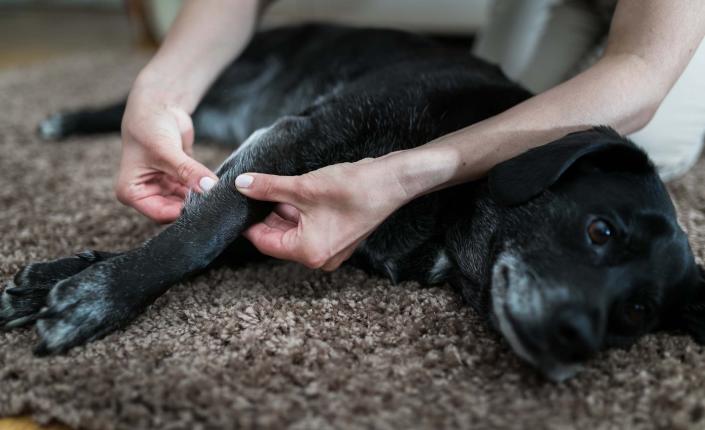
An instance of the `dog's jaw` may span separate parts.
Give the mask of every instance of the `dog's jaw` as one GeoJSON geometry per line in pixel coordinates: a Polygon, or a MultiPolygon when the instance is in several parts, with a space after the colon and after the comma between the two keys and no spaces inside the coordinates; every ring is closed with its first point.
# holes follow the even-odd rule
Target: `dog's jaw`
{"type": "Polygon", "coordinates": [[[491,290],[491,300],[493,316],[499,330],[507,341],[514,352],[521,358],[535,367],[549,379],[555,382],[561,382],[574,376],[582,367],[578,364],[570,364],[560,363],[548,357],[533,353],[527,347],[520,338],[515,328],[515,317],[528,314],[538,315],[542,311],[543,300],[540,296],[531,286],[530,277],[525,269],[525,265],[521,259],[512,253],[504,252],[498,258],[493,267],[493,272],[491,290]],[[508,272],[510,269],[513,275],[511,280],[508,272]]]}

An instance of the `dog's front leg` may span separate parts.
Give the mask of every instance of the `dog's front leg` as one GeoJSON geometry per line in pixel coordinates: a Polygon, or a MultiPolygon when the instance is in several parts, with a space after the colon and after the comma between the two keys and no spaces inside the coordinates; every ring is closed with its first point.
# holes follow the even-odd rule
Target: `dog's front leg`
{"type": "Polygon", "coordinates": [[[129,323],[172,285],[189,275],[204,269],[257,217],[263,217],[267,209],[262,204],[249,202],[228,184],[222,182],[206,195],[192,198],[182,216],[157,236],[135,249],[107,260],[96,263],[75,275],[59,282],[49,292],[46,309],[38,315],[37,328],[41,340],[35,352],[40,355],[62,352],[72,347],[101,337],[129,323]]]}
{"type": "Polygon", "coordinates": [[[327,118],[303,116],[291,116],[280,119],[272,126],[254,133],[218,171],[219,181],[213,189],[202,195],[192,194],[180,218],[154,238],[135,249],[107,260],[96,263],[76,275],[58,282],[51,290],[47,299],[47,309],[40,314],[37,327],[41,340],[36,352],[40,354],[56,353],[98,338],[126,325],[172,285],[190,275],[206,268],[248,227],[264,218],[272,209],[273,204],[248,199],[236,191],[234,181],[238,174],[250,171],[288,175],[300,174],[336,161],[335,151],[322,151],[329,139],[326,134],[318,132],[327,118]],[[307,144],[319,151],[303,151],[301,146],[307,144]]]}
{"type": "Polygon", "coordinates": [[[47,298],[47,308],[40,313],[36,326],[41,339],[35,353],[42,355],[56,353],[101,337],[129,323],[172,285],[188,276],[204,269],[211,263],[250,225],[262,219],[271,209],[271,204],[249,200],[237,192],[233,183],[238,173],[256,169],[277,170],[276,166],[263,167],[255,155],[242,153],[230,159],[219,173],[222,179],[206,194],[191,195],[180,218],[156,236],[137,248],[93,265],[53,286],[47,298]]]}
{"type": "MultiPolygon", "coordinates": [[[[56,353],[101,337],[129,323],[173,284],[207,267],[248,227],[264,218],[271,210],[273,204],[248,199],[236,191],[234,181],[238,174],[249,171],[295,175],[316,166],[307,165],[295,155],[301,152],[301,144],[311,139],[309,134],[313,129],[310,117],[284,117],[268,128],[254,133],[247,143],[224,163],[218,171],[219,181],[214,188],[204,194],[191,194],[179,219],[152,239],[135,249],[94,264],[77,274],[59,282],[49,292],[46,309],[38,315],[37,328],[41,340],[36,350],[39,355],[56,353]]],[[[320,163],[331,162],[320,159],[320,163]]]]}

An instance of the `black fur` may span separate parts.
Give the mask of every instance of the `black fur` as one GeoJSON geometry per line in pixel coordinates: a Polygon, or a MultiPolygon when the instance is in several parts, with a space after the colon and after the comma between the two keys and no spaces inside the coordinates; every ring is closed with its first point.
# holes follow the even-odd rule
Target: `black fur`
{"type": "MultiPolygon", "coordinates": [[[[297,175],[334,163],[351,162],[421,145],[435,138],[497,114],[531,96],[528,92],[506,78],[496,67],[420,36],[385,30],[356,30],[338,27],[312,25],[259,33],[239,60],[218,79],[193,115],[197,136],[236,145],[259,128],[267,126],[219,168],[219,185],[204,195],[192,195],[180,219],[137,249],[95,259],[68,259],[25,268],[3,296],[0,321],[12,325],[36,321],[41,340],[37,353],[61,352],[126,325],[174,283],[208,267],[228,250],[245,257],[241,231],[266,216],[272,204],[249,200],[235,191],[234,178],[244,171],[297,175]]],[[[488,180],[465,184],[419,198],[397,211],[370,236],[351,258],[350,263],[395,281],[412,280],[427,283],[451,282],[471,305],[491,319],[518,354],[554,379],[570,376],[573,366],[607,345],[631,343],[644,333],[661,328],[684,328],[705,339],[703,282],[666,190],[643,152],[607,128],[596,128],[570,135],[494,167],[488,180]],[[595,245],[586,231],[595,220],[608,221],[614,232],[607,244],[595,245]],[[649,317],[640,327],[628,327],[623,320],[634,301],[648,303],[649,317]]],[[[103,111],[79,112],[52,118],[54,124],[71,124],[44,134],[50,137],[119,129],[120,105],[103,111]]]]}

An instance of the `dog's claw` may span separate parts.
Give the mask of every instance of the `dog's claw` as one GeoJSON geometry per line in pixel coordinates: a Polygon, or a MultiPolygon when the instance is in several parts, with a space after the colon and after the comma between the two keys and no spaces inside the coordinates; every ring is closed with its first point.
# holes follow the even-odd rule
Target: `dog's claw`
{"type": "Polygon", "coordinates": [[[31,294],[31,290],[26,288],[10,287],[8,287],[3,291],[7,294],[11,296],[18,297],[25,297],[31,294]]]}
{"type": "Polygon", "coordinates": [[[5,321],[3,328],[7,329],[11,329],[20,328],[31,324],[36,321],[36,317],[33,315],[28,315],[26,316],[18,317],[11,320],[5,321]]]}
{"type": "Polygon", "coordinates": [[[92,263],[94,263],[101,260],[100,255],[96,251],[90,250],[84,250],[84,251],[77,253],[76,256],[77,257],[85,261],[92,263]]]}
{"type": "Polygon", "coordinates": [[[15,286],[13,282],[10,282],[0,296],[0,327],[8,329],[18,327],[24,325],[29,317],[34,313],[35,307],[33,306],[34,300],[30,289],[19,288],[15,286]]]}

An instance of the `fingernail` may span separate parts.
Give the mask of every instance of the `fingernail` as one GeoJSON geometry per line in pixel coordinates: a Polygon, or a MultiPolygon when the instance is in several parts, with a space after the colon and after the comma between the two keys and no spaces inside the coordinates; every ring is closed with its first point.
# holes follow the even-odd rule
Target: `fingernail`
{"type": "Polygon", "coordinates": [[[236,187],[241,188],[247,188],[253,183],[254,179],[254,177],[250,175],[244,174],[240,174],[242,175],[237,176],[235,182],[236,187]]]}
{"type": "Polygon", "coordinates": [[[209,177],[204,177],[200,179],[199,184],[199,185],[202,190],[207,192],[215,186],[216,182],[213,178],[209,177]]]}

